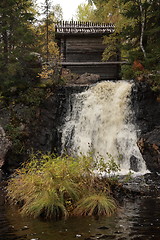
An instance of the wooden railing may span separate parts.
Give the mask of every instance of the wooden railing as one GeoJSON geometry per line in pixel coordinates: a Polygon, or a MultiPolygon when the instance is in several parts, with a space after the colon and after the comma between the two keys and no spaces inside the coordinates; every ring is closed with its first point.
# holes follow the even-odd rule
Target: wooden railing
{"type": "Polygon", "coordinates": [[[113,33],[114,31],[114,24],[108,23],[109,24],[103,23],[98,23],[88,22],[70,21],[59,21],[61,22],[57,22],[55,26],[55,31],[58,33],[113,33]]]}

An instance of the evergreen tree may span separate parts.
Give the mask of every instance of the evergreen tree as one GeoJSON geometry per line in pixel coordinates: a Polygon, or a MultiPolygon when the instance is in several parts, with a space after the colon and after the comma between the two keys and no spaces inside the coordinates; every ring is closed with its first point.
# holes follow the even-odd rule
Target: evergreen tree
{"type": "Polygon", "coordinates": [[[33,4],[32,0],[0,0],[0,33],[1,37],[0,44],[0,77],[1,81],[0,84],[1,90],[5,90],[10,87],[17,86],[17,84],[24,85],[29,80],[33,79],[36,74],[30,67],[30,61],[32,61],[34,56],[31,52],[35,51],[36,42],[33,25],[34,19],[34,11],[33,4]]]}
{"type": "Polygon", "coordinates": [[[42,7],[43,14],[44,16],[40,21],[36,28],[37,30],[38,45],[40,50],[41,55],[43,59],[43,61],[48,62],[52,61],[57,57],[58,53],[58,49],[57,45],[55,41],[55,23],[58,21],[62,21],[63,17],[62,10],[61,6],[59,4],[55,5],[52,6],[50,1],[46,0],[48,1],[45,0],[45,2],[43,6],[42,7]]]}

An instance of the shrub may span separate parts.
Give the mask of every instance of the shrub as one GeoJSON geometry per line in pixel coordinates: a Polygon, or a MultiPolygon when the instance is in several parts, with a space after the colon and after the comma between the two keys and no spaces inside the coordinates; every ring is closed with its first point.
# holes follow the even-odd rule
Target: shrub
{"type": "MultiPolygon", "coordinates": [[[[58,219],[62,217],[66,217],[70,215],[109,215],[116,210],[117,206],[113,198],[110,197],[110,191],[107,179],[99,179],[94,172],[95,162],[91,156],[92,155],[84,156],[82,155],[75,158],[67,155],[59,157],[52,155],[46,155],[39,154],[31,156],[31,160],[23,165],[21,169],[16,170],[15,174],[10,179],[7,187],[8,197],[13,204],[19,204],[21,209],[22,214],[35,217],[42,216],[46,218],[54,218],[58,219]]],[[[101,163],[102,165],[102,158],[101,163]]]]}

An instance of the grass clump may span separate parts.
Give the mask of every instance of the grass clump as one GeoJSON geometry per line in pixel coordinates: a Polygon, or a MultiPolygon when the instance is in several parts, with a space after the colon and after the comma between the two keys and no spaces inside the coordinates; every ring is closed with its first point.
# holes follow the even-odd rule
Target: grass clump
{"type": "Polygon", "coordinates": [[[77,204],[77,206],[74,210],[74,215],[83,216],[89,216],[98,215],[96,216],[105,215],[109,216],[111,215],[116,211],[117,207],[115,200],[108,196],[103,192],[104,193],[99,192],[101,193],[96,193],[82,198],[77,204]]]}
{"type": "MultiPolygon", "coordinates": [[[[59,219],[63,217],[65,218],[70,215],[78,215],[83,216],[90,215],[110,215],[117,210],[117,205],[115,201],[111,196],[109,185],[107,178],[103,179],[98,177],[94,171],[96,168],[100,168],[100,163],[96,163],[90,155],[86,156],[71,157],[67,155],[59,157],[52,155],[46,155],[39,154],[35,155],[32,155],[30,161],[24,164],[21,169],[17,169],[15,173],[11,178],[8,183],[7,189],[8,197],[12,204],[19,204],[22,214],[32,216],[35,218],[41,216],[45,218],[50,218],[59,219]]],[[[103,169],[105,164],[103,161],[103,169]]]]}

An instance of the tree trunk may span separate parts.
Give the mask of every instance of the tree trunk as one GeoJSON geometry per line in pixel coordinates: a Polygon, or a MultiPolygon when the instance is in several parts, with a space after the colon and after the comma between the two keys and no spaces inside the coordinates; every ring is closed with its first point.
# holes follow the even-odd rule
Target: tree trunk
{"type": "Polygon", "coordinates": [[[145,59],[146,57],[146,53],[143,45],[143,41],[145,26],[145,10],[143,10],[142,4],[141,0],[139,2],[140,6],[139,4],[141,16],[141,29],[140,42],[140,46],[144,56],[145,59]]]}
{"type": "MultiPolygon", "coordinates": [[[[6,27],[7,24],[5,20],[3,21],[2,22],[2,35],[3,49],[3,54],[4,64],[6,65],[8,62],[8,36],[7,32],[6,27]]],[[[2,16],[2,19],[5,19],[5,16],[2,16]]]]}

